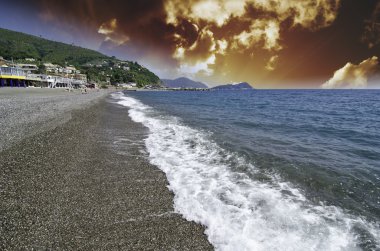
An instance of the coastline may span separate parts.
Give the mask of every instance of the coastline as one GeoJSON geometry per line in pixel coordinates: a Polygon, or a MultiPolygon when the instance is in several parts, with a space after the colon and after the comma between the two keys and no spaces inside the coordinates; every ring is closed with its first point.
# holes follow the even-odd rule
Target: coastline
{"type": "Polygon", "coordinates": [[[128,115],[128,109],[112,103],[109,97],[104,95],[84,104],[71,106],[57,112],[60,119],[38,131],[33,125],[30,133],[16,141],[11,142],[0,154],[0,188],[1,206],[0,249],[148,249],[213,250],[208,242],[202,226],[184,219],[173,211],[173,195],[167,188],[168,183],[165,174],[147,160],[143,141],[147,132],[143,126],[131,121],[128,115]]]}

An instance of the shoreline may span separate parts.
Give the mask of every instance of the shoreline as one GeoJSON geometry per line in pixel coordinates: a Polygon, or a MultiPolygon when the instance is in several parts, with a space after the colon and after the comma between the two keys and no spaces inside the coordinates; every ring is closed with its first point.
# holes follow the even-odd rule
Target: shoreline
{"type": "Polygon", "coordinates": [[[147,133],[147,129],[131,120],[128,115],[128,109],[113,103],[109,97],[103,96],[75,109],[70,107],[59,112],[70,118],[43,130],[27,135],[1,152],[0,157],[0,188],[1,202],[0,249],[150,249],[213,250],[204,233],[204,227],[193,222],[188,222],[173,211],[173,195],[167,188],[168,183],[165,174],[147,160],[143,141],[147,133]]]}

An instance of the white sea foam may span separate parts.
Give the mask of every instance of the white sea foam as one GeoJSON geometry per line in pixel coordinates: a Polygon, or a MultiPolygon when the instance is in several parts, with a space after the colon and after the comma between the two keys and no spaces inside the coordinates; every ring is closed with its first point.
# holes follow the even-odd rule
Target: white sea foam
{"type": "Polygon", "coordinates": [[[177,118],[163,115],[158,116],[154,109],[133,98],[125,96],[120,93],[113,97],[118,98],[118,103],[130,108],[129,115],[133,120],[146,126],[150,131],[145,143],[149,154],[150,161],[166,173],[171,189],[175,193],[174,204],[175,210],[188,220],[197,222],[206,226],[206,233],[209,240],[217,250],[361,250],[358,245],[361,240],[360,236],[355,229],[362,229],[372,236],[373,241],[380,240],[380,232],[377,226],[372,225],[364,220],[345,213],[337,207],[321,205],[314,205],[304,197],[300,191],[294,188],[288,183],[279,180],[276,184],[262,182],[249,178],[246,174],[232,171],[227,159],[233,159],[241,165],[251,165],[242,159],[237,159],[233,153],[229,153],[212,141],[206,133],[189,127],[181,123],[177,118]]]}

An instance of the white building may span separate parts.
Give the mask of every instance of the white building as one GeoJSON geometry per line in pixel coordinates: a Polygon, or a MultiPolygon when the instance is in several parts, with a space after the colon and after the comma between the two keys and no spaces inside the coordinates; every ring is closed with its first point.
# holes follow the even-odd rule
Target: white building
{"type": "Polygon", "coordinates": [[[77,71],[75,67],[71,66],[66,66],[68,67],[63,68],[63,72],[67,74],[73,74],[77,72],[75,71],[77,71]]]}
{"type": "Polygon", "coordinates": [[[137,84],[135,83],[122,83],[117,85],[120,87],[125,88],[136,88],[137,86],[137,84]]]}
{"type": "Polygon", "coordinates": [[[44,65],[47,72],[53,72],[58,73],[58,70],[59,66],[51,63],[46,63],[42,64],[44,65]]]}
{"type": "Polygon", "coordinates": [[[38,71],[39,69],[37,65],[33,64],[17,64],[17,67],[21,68],[23,70],[27,73],[30,74],[38,71]]]}

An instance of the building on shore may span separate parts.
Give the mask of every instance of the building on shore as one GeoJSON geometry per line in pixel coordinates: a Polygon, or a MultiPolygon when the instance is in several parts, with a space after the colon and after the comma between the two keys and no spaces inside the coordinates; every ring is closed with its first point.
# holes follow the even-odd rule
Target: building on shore
{"type": "Polygon", "coordinates": [[[28,74],[36,73],[39,69],[37,65],[33,64],[17,64],[16,67],[20,68],[26,72],[28,74]]]}
{"type": "Polygon", "coordinates": [[[67,67],[61,68],[63,73],[68,74],[75,74],[77,73],[77,69],[75,67],[71,66],[65,66],[67,67]]]}
{"type": "Polygon", "coordinates": [[[127,88],[136,88],[137,86],[137,84],[135,83],[129,82],[131,83],[121,83],[117,84],[118,87],[127,88]]]}
{"type": "Polygon", "coordinates": [[[1,66],[0,67],[0,87],[7,87],[5,86],[14,87],[25,87],[27,86],[26,77],[26,72],[20,68],[15,67],[1,66]]]}
{"type": "Polygon", "coordinates": [[[43,64],[47,73],[62,74],[79,74],[82,73],[73,66],[71,65],[69,66],[65,66],[65,67],[55,64],[49,63],[45,63],[43,64]]]}
{"type": "Polygon", "coordinates": [[[87,83],[88,82],[87,79],[87,75],[85,74],[75,73],[77,74],[73,74],[73,78],[79,80],[80,80],[87,83]]]}
{"type": "MultiPolygon", "coordinates": [[[[7,60],[0,56],[0,87],[27,87],[31,86],[38,87],[61,88],[85,88],[88,84],[87,75],[82,73],[73,66],[62,67],[62,66],[50,63],[43,63],[45,70],[42,74],[37,64],[29,63],[15,64],[7,60]]],[[[31,59],[24,59],[29,62],[34,62],[35,60],[31,59]]]]}
{"type": "Polygon", "coordinates": [[[57,72],[58,74],[58,65],[57,65],[50,63],[45,63],[42,65],[44,65],[46,72],[52,73],[55,72],[53,73],[57,72]]]}
{"type": "Polygon", "coordinates": [[[87,76],[84,74],[42,74],[34,73],[39,69],[37,69],[31,65],[25,65],[27,64],[15,67],[4,66],[0,66],[0,87],[27,87],[31,86],[38,87],[61,88],[82,88],[86,87],[87,83],[87,76]]]}
{"type": "Polygon", "coordinates": [[[1,56],[0,57],[0,66],[7,67],[5,66],[10,66],[12,63],[9,61],[5,59],[1,56]]]}
{"type": "Polygon", "coordinates": [[[25,61],[30,62],[34,62],[37,60],[33,58],[25,58],[25,61]]]}

